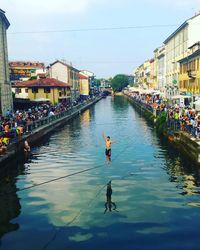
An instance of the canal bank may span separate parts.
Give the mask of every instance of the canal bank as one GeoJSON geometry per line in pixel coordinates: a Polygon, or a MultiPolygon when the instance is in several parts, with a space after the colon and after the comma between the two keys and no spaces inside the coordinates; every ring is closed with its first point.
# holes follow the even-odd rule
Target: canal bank
{"type": "Polygon", "coordinates": [[[34,145],[45,136],[47,135],[57,128],[63,126],[70,120],[89,108],[96,103],[102,99],[102,97],[98,97],[94,99],[78,105],[74,107],[67,111],[62,112],[53,116],[47,117],[37,121],[34,123],[34,127],[30,132],[16,138],[8,145],[8,148],[6,154],[1,156],[0,159],[0,169],[4,168],[5,167],[11,162],[8,162],[17,156],[19,156],[24,150],[24,142],[27,140],[31,147],[32,146],[34,145]]]}
{"type": "Polygon", "coordinates": [[[126,94],[123,95],[130,101],[137,111],[149,121],[153,124],[154,124],[157,130],[161,135],[166,137],[172,146],[173,145],[179,151],[193,161],[199,165],[200,165],[200,140],[196,139],[192,137],[187,133],[183,131],[173,131],[168,128],[167,125],[166,118],[164,121],[162,116],[161,115],[157,115],[157,113],[155,109],[151,108],[143,103],[136,100],[126,94]]]}
{"type": "Polygon", "coordinates": [[[158,249],[169,250],[197,250],[200,242],[198,231],[200,220],[199,205],[199,197],[200,169],[185,160],[167,144],[161,142],[152,128],[147,122],[135,109],[125,97],[116,96],[105,98],[68,122],[67,125],[57,130],[32,149],[32,154],[27,161],[13,164],[16,171],[12,176],[11,167],[5,178],[1,178],[0,187],[1,191],[0,200],[1,207],[0,228],[0,250],[67,249],[86,250],[90,249],[101,250],[158,249]],[[105,163],[105,144],[101,135],[102,130],[118,143],[112,145],[112,160],[109,164],[105,163]],[[99,165],[103,166],[84,173],[85,169],[92,168],[99,165]]]}

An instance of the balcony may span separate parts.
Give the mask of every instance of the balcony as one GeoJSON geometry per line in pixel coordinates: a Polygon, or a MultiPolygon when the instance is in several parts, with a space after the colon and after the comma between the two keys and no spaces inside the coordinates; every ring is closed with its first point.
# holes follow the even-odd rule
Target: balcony
{"type": "Polygon", "coordinates": [[[191,70],[188,70],[187,73],[189,78],[195,79],[196,77],[196,72],[191,70]]]}

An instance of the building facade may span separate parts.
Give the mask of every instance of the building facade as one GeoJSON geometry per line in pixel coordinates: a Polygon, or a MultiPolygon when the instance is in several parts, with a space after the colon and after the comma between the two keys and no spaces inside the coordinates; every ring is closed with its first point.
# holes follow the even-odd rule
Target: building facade
{"type": "Polygon", "coordinates": [[[96,94],[98,91],[99,93],[99,87],[97,83],[97,80],[94,73],[88,70],[81,70],[80,72],[88,76],[89,82],[90,96],[92,96],[96,94]]]}
{"type": "Polygon", "coordinates": [[[11,61],[9,62],[10,76],[10,80],[13,84],[14,83],[18,81],[26,81],[32,78],[37,78],[42,75],[46,76],[46,71],[45,64],[41,62],[29,61],[11,61]]]}
{"type": "Polygon", "coordinates": [[[45,79],[38,79],[34,80],[24,81],[17,82],[13,88],[15,92],[15,98],[18,99],[26,99],[30,101],[35,101],[43,99],[44,100],[48,100],[54,105],[58,103],[65,103],[69,104],[71,96],[70,85],[60,81],[53,78],[47,78],[45,79]]]}
{"type": "Polygon", "coordinates": [[[144,63],[143,68],[144,68],[144,72],[143,85],[144,88],[147,89],[151,88],[151,77],[150,79],[151,75],[151,67],[150,60],[146,60],[144,63]]]}
{"type": "Polygon", "coordinates": [[[7,43],[7,38],[6,34],[7,30],[10,25],[9,21],[8,20],[5,15],[4,11],[0,9],[0,113],[4,115],[5,115],[8,110],[11,111],[13,110],[13,103],[11,86],[9,76],[8,56],[7,43]]]}
{"type": "Polygon", "coordinates": [[[200,95],[200,42],[198,42],[189,48],[190,51],[190,55],[185,57],[179,61],[180,65],[179,83],[180,85],[180,92],[184,93],[191,96],[200,95]]]}
{"type": "Polygon", "coordinates": [[[154,50],[154,56],[156,63],[156,69],[157,85],[157,89],[160,90],[166,97],[166,90],[165,85],[166,87],[165,74],[166,76],[165,67],[165,47],[164,45],[154,50]]]}
{"type": "Polygon", "coordinates": [[[193,17],[187,20],[176,30],[164,41],[166,52],[166,84],[167,94],[169,98],[170,98],[178,93],[179,93],[179,65],[178,61],[188,56],[188,48],[198,41],[200,40],[199,29],[200,31],[200,14],[198,14],[193,17]]]}
{"type": "Polygon", "coordinates": [[[81,72],[79,74],[80,93],[80,98],[84,100],[88,98],[89,96],[90,91],[89,82],[89,76],[81,72]]]}
{"type": "Polygon", "coordinates": [[[80,96],[79,88],[80,90],[79,83],[79,70],[64,62],[58,60],[48,66],[50,67],[48,69],[49,73],[49,77],[52,78],[54,78],[63,82],[70,85],[71,87],[71,98],[72,102],[76,101],[80,96]]]}
{"type": "Polygon", "coordinates": [[[152,58],[150,61],[150,84],[149,84],[151,89],[156,89],[158,88],[157,79],[157,62],[156,58],[152,58]]]}

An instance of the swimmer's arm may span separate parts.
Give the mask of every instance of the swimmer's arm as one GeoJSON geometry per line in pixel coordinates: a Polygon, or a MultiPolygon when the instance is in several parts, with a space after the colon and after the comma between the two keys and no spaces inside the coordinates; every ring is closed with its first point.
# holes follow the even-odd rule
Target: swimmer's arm
{"type": "Polygon", "coordinates": [[[106,137],[104,132],[102,130],[102,137],[105,141],[106,139],[106,137]]]}

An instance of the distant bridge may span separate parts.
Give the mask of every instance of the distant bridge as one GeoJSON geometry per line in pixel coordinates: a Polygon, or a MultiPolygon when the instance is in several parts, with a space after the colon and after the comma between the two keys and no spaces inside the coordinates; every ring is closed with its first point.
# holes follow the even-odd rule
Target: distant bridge
{"type": "Polygon", "coordinates": [[[112,88],[108,87],[109,88],[104,87],[102,89],[101,87],[101,91],[108,94],[108,95],[113,93],[113,92],[112,88]]]}

